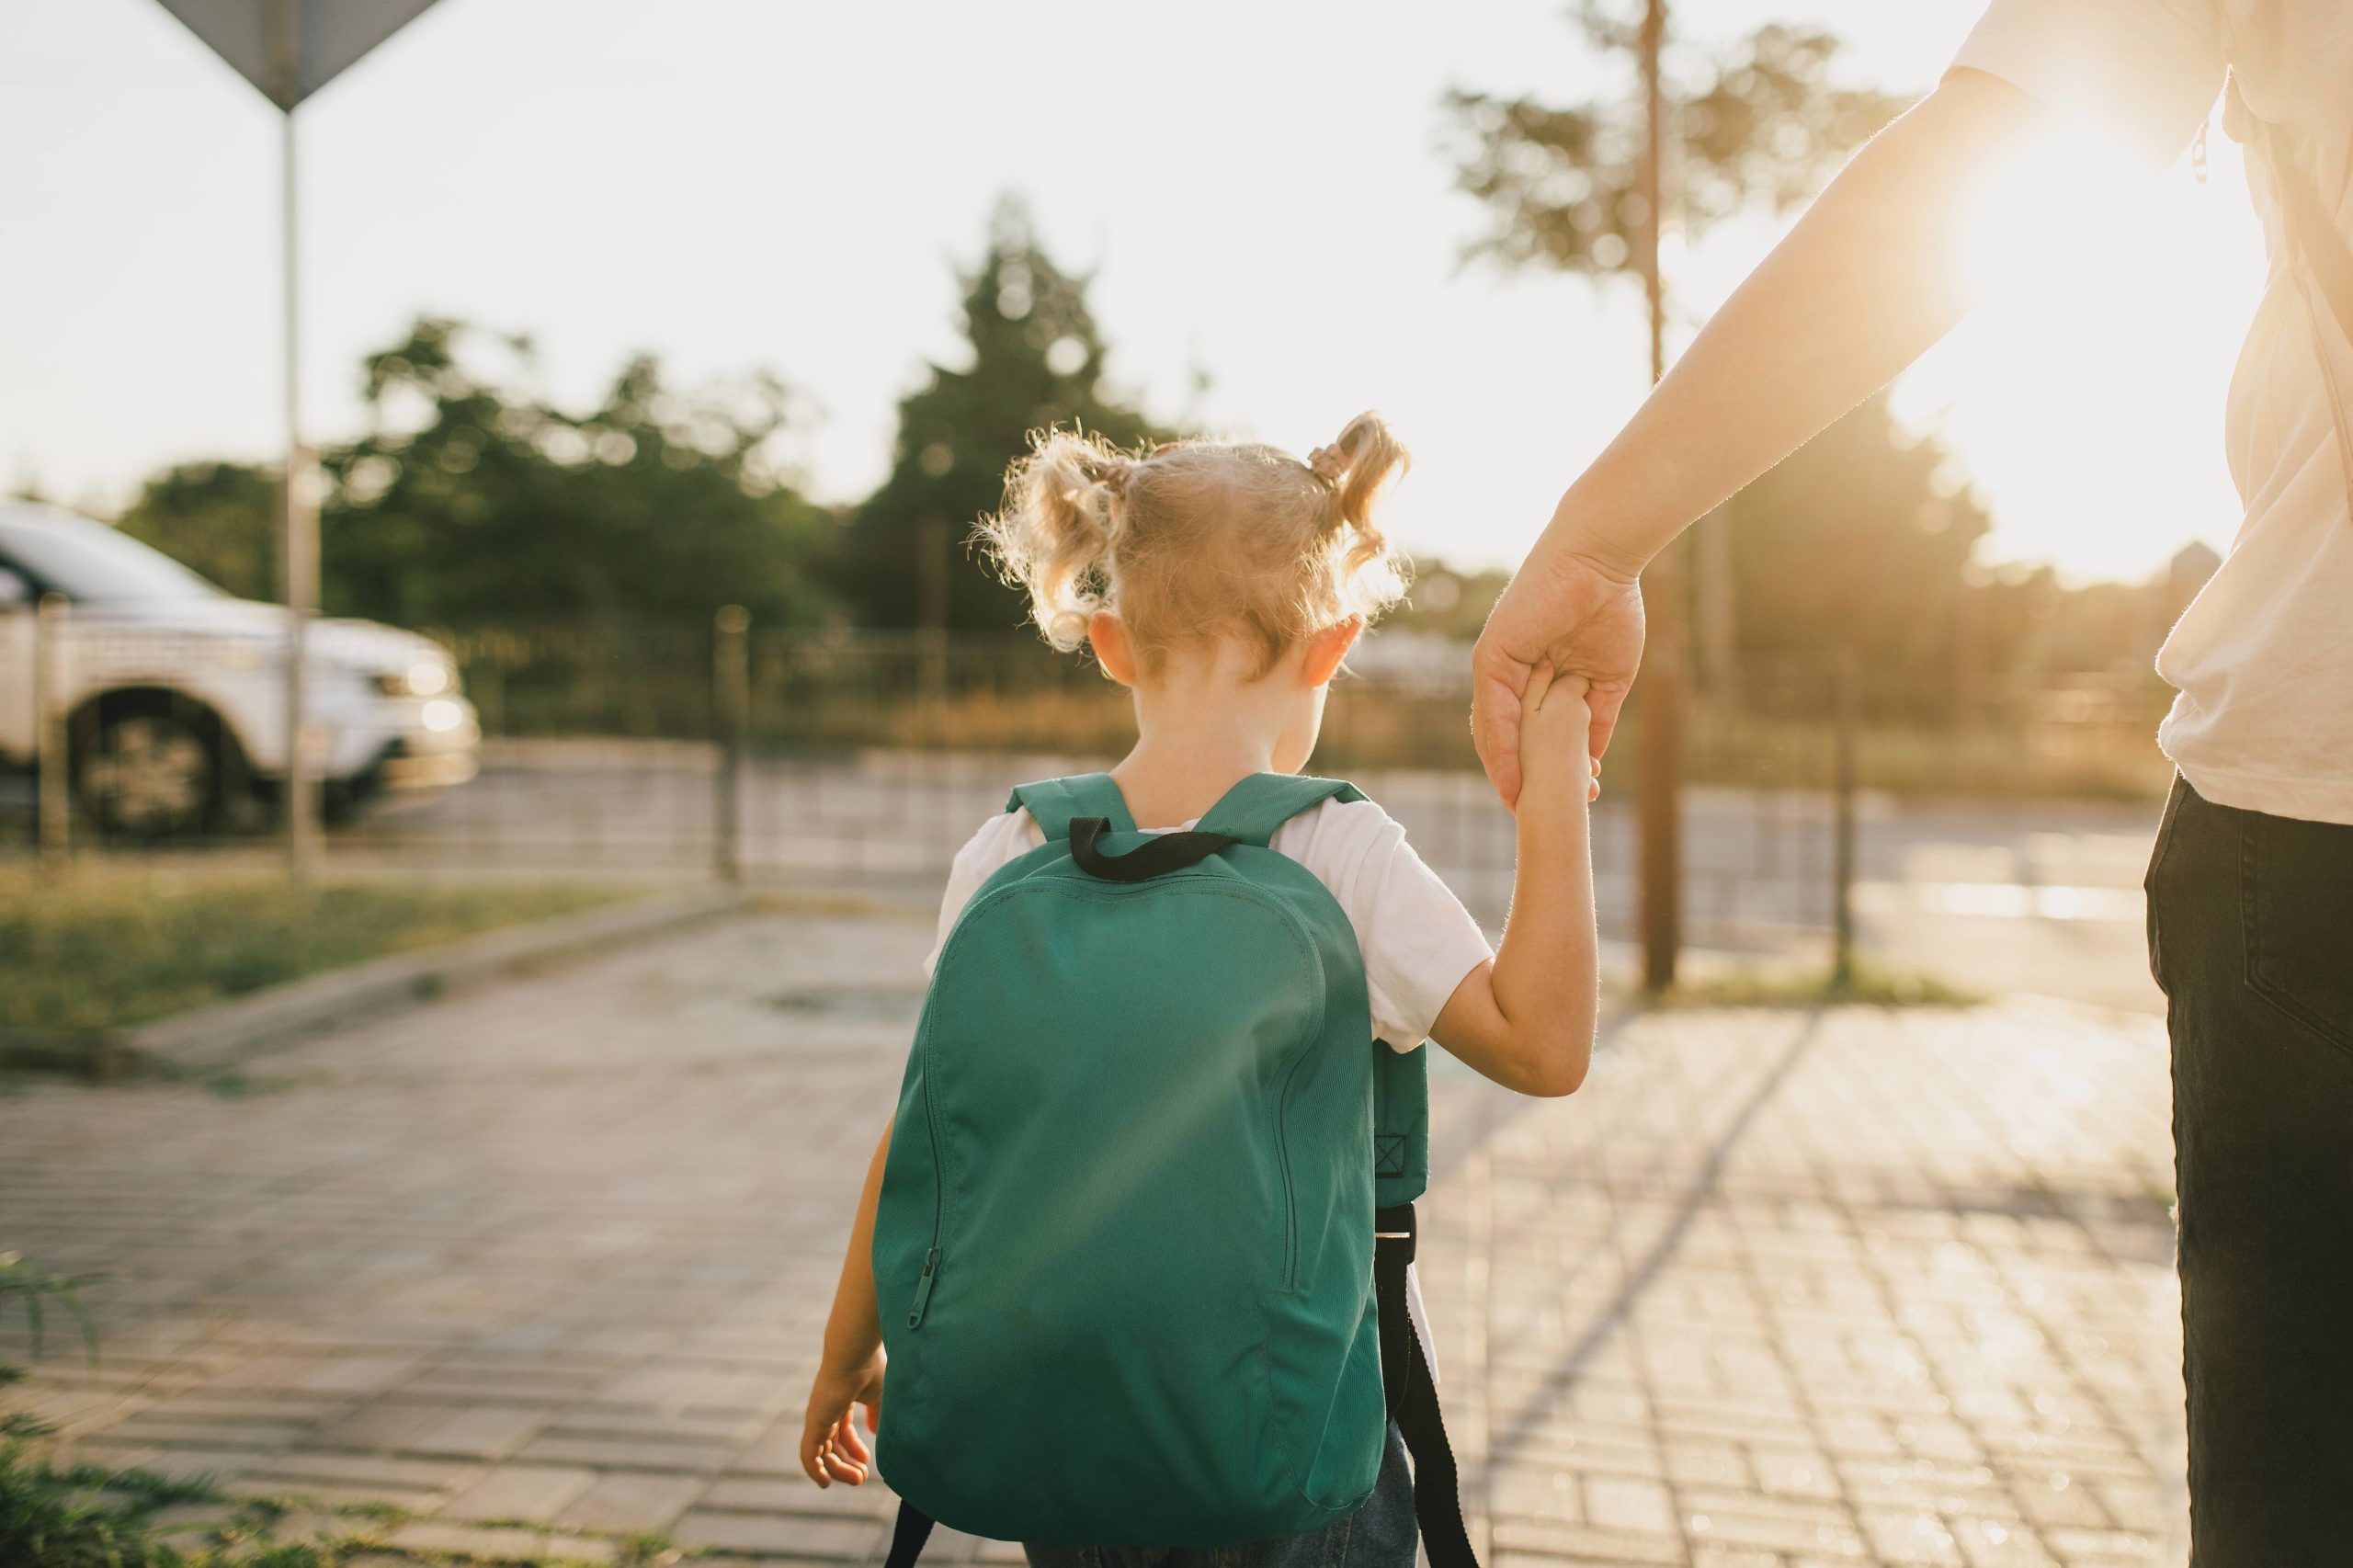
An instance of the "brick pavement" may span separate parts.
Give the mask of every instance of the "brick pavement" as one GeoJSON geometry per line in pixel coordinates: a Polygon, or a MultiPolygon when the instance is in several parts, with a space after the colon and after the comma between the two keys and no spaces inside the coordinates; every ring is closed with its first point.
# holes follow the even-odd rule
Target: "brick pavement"
{"type": "MultiPolygon", "coordinates": [[[[398,1504],[381,1563],[435,1554],[613,1561],[643,1531],[725,1562],[879,1562],[890,1500],[876,1488],[816,1493],[796,1471],[797,1415],[858,1172],[896,1082],[926,931],[919,922],[775,915],[747,918],[353,1028],[264,1060],[243,1083],[104,1086],[19,1079],[0,1093],[0,1245],[62,1272],[91,1271],[104,1355],[95,1369],[58,1335],[25,1393],[87,1459],[222,1475],[240,1493],[398,1504]]],[[[1614,1027],[1588,1087],[1569,1102],[1516,1102],[1445,1063],[1438,1084],[1439,1180],[1426,1208],[1426,1269],[1451,1416],[1493,1563],[1781,1568],[1855,1562],[2099,1567],[2177,1561],[2179,1431],[2163,1037],[2154,1021],[2016,1004],[1968,1013],[1701,1013],[1642,1016],[1614,1027]]],[[[957,1540],[938,1562],[1013,1562],[1017,1552],[957,1540]]],[[[0,1359],[23,1346],[15,1321],[0,1326],[0,1359]]]]}

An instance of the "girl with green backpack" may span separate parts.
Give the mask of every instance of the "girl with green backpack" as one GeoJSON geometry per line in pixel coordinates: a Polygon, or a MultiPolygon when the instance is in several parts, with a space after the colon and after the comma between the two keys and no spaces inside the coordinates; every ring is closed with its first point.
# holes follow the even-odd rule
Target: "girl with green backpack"
{"type": "Polygon", "coordinates": [[[956,858],[899,1105],[870,1166],[807,1411],[801,1462],[820,1487],[881,1471],[903,1500],[891,1562],[913,1563],[935,1519],[972,1534],[1022,1541],[1035,1565],[1410,1568],[1419,1539],[1435,1568],[1471,1562],[1412,1265],[1415,1199],[1427,1181],[1426,1036],[1498,1084],[1534,1096],[1573,1093],[1587,1071],[1597,996],[1586,802],[1594,793],[1583,686],[1540,672],[1526,695],[1515,898],[1498,950],[1379,807],[1342,782],[1298,776],[1316,743],[1328,685],[1366,624],[1402,597],[1402,576],[1371,512],[1406,453],[1370,413],[1304,461],[1266,445],[1190,440],[1131,452],[1052,432],[1008,473],[1006,507],[983,534],[1055,647],[1090,645],[1104,673],[1132,691],[1140,739],[1112,771],[1023,786],[956,858]]]}

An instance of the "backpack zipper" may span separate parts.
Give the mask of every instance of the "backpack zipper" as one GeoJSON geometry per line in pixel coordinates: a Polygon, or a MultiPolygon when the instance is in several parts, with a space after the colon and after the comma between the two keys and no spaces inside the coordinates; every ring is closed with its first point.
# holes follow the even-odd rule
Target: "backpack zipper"
{"type": "Polygon", "coordinates": [[[917,1286],[908,1321],[910,1328],[918,1327],[923,1320],[937,1275],[940,1256],[940,1248],[936,1244],[929,1249],[917,1286]]]}
{"type": "Polygon", "coordinates": [[[909,1312],[908,1324],[910,1330],[921,1326],[938,1273],[944,1233],[944,1169],[941,1163],[940,1142],[928,1075],[923,1087],[926,1127],[934,1165],[935,1207],[934,1234],[909,1312]]]}

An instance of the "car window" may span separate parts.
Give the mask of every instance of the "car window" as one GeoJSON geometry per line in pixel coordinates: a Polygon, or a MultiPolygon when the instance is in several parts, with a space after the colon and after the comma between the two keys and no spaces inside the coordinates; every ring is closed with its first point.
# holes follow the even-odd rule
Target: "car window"
{"type": "Polygon", "coordinates": [[[73,600],[96,604],[181,602],[226,597],[223,591],[177,562],[104,524],[77,519],[33,526],[0,524],[0,562],[12,564],[46,589],[62,593],[73,600]]]}

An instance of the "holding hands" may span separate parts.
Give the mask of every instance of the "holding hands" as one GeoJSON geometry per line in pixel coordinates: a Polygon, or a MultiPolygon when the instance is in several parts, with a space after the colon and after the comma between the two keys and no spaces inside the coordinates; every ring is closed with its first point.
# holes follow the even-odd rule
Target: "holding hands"
{"type": "Polygon", "coordinates": [[[1536,811],[1577,800],[1581,788],[1584,801],[1589,802],[1599,795],[1599,759],[1590,755],[1591,714],[1587,699],[1589,684],[1584,677],[1557,673],[1549,662],[1537,664],[1518,696],[1520,792],[1514,810],[1536,811]]]}
{"type": "Polygon", "coordinates": [[[1596,773],[1641,659],[1644,635],[1643,606],[1637,578],[1573,551],[1540,547],[1501,597],[1473,652],[1473,728],[1476,749],[1491,782],[1506,804],[1517,804],[1524,785],[1536,785],[1563,721],[1542,722],[1547,701],[1572,695],[1596,773]]]}

